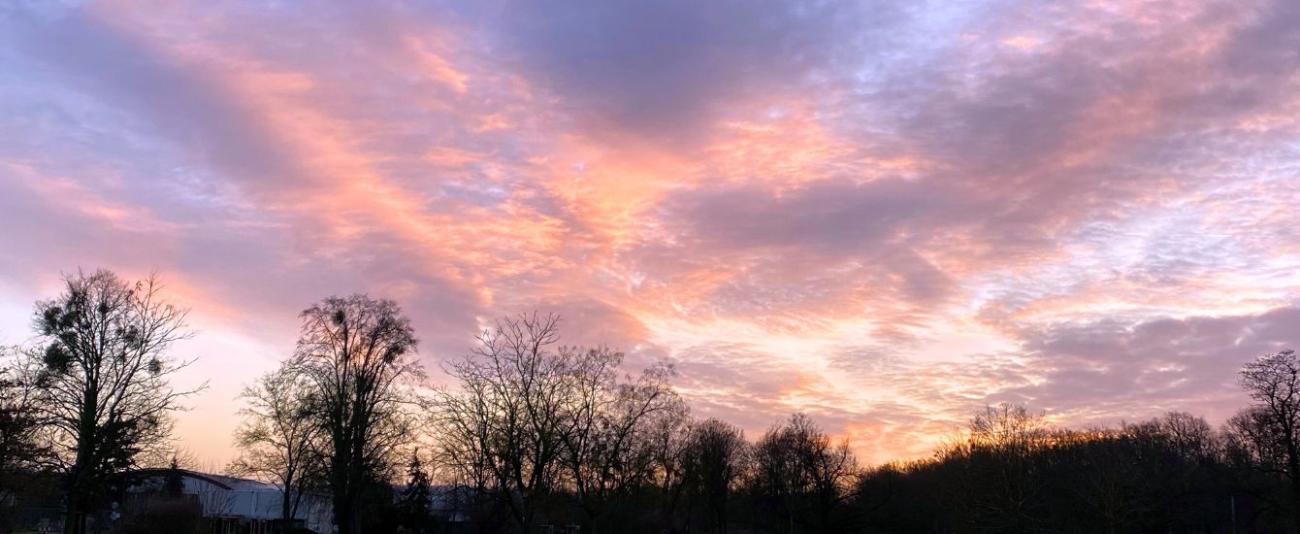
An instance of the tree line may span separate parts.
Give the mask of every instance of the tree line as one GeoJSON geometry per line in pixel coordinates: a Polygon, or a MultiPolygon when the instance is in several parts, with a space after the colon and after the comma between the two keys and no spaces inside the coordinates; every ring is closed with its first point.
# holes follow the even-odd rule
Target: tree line
{"type": "MultiPolygon", "coordinates": [[[[1218,429],[1196,416],[1176,411],[1148,421],[1082,430],[1054,427],[1042,414],[1014,405],[991,406],[973,415],[966,432],[923,460],[868,467],[860,465],[846,441],[833,438],[806,415],[794,414],[751,440],[736,426],[717,419],[692,417],[686,402],[670,385],[676,371],[662,362],[633,373],[623,368],[624,354],[610,348],[563,345],[559,317],[535,313],[502,318],[481,333],[468,353],[445,364],[451,387],[431,387],[416,354],[418,341],[408,318],[394,301],[353,295],[324,299],[301,312],[299,340],[280,366],[244,389],[235,443],[240,453],[227,471],[275,484],[284,494],[279,514],[289,521],[312,496],[329,496],[336,531],[343,534],[398,532],[554,532],[556,526],[576,525],[584,532],[710,533],[967,532],[1300,532],[1300,361],[1292,350],[1263,355],[1243,368],[1238,378],[1252,402],[1218,429]]],[[[168,379],[190,362],[171,355],[173,344],[189,337],[185,310],[165,300],[156,279],[128,283],[107,270],[66,276],[62,293],[34,307],[35,346],[12,350],[0,372],[0,498],[0,508],[11,514],[38,480],[56,480],[65,534],[99,531],[107,523],[96,520],[118,500],[142,467],[167,465],[170,421],[193,391],[177,391],[168,379]]],[[[110,522],[121,533],[132,518],[110,522]]]]}

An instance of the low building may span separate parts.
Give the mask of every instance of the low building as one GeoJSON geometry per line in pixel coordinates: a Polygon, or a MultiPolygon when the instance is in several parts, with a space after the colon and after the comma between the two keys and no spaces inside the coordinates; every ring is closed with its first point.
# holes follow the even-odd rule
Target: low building
{"type": "MultiPolygon", "coordinates": [[[[181,469],[151,469],[134,472],[124,509],[131,510],[140,501],[163,492],[168,477],[179,476],[185,495],[200,505],[203,517],[210,524],[214,525],[213,534],[239,533],[256,534],[276,532],[279,528],[283,492],[276,486],[259,481],[221,475],[207,474],[181,469]]],[[[302,496],[295,517],[295,526],[304,527],[316,533],[324,534],[332,532],[332,506],[327,495],[307,494],[302,496]]]]}

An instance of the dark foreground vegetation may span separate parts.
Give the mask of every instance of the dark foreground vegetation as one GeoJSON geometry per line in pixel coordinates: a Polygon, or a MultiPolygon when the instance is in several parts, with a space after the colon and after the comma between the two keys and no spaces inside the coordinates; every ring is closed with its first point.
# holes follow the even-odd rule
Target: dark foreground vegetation
{"type": "MultiPolygon", "coordinates": [[[[1173,413],[1145,422],[1085,430],[1058,429],[1025,408],[1000,404],[975,414],[966,433],[923,461],[863,468],[848,448],[798,413],[752,439],[724,420],[694,418],[671,386],[672,367],[659,364],[629,375],[616,350],[561,346],[558,318],[531,314],[503,319],[479,336],[474,350],[445,368],[457,384],[446,390],[425,388],[415,333],[396,303],[358,295],[328,298],[302,312],[300,341],[281,367],[247,388],[242,425],[233,439],[243,453],[227,470],[274,484],[284,493],[276,531],[289,532],[305,501],[324,496],[339,533],[560,532],[576,527],[583,533],[1091,532],[1300,532],[1300,361],[1291,350],[1265,355],[1244,367],[1238,379],[1253,401],[1217,430],[1193,414],[1173,413]]],[[[198,501],[185,497],[179,467],[167,448],[170,418],[192,392],[172,390],[166,379],[186,364],[168,350],[187,335],[184,311],[162,300],[160,286],[151,280],[132,284],[104,271],[68,276],[64,293],[35,305],[36,344],[11,351],[0,374],[0,533],[30,527],[33,514],[54,511],[63,532],[215,532],[198,501]],[[170,464],[164,483],[145,499],[132,487],[143,472],[170,464]]]]}

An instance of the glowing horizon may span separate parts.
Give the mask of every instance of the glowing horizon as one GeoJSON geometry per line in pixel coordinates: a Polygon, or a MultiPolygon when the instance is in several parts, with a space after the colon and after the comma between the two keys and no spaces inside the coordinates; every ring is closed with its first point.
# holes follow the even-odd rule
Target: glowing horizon
{"type": "Polygon", "coordinates": [[[211,384],[177,420],[178,445],[209,465],[228,462],[240,388],[293,351],[299,310],[328,295],[364,292],[398,301],[413,319],[432,381],[440,382],[439,362],[463,354],[475,333],[495,317],[537,309],[562,314],[568,342],[609,345],[627,352],[632,367],[665,358],[678,367],[677,385],[699,417],[723,417],[754,435],[797,410],[851,441],[866,463],[922,456],[985,403],[1020,402],[1074,426],[1139,419],[1177,408],[1220,421],[1244,404],[1234,373],[1249,358],[1300,343],[1300,53],[1300,4],[1262,0],[1254,2],[907,3],[669,2],[479,3],[407,2],[361,7],[141,2],[36,3],[0,10],[0,224],[0,344],[28,342],[32,303],[56,294],[61,270],[108,268],[131,280],[157,271],[172,301],[190,308],[196,336],[177,350],[200,358],[178,385],[211,384]]]}

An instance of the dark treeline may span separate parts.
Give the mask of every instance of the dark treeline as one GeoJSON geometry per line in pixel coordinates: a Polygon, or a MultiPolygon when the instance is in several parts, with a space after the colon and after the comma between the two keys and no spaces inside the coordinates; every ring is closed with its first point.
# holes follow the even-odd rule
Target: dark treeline
{"type": "Polygon", "coordinates": [[[863,531],[897,532],[1293,532],[1292,496],[1285,477],[1259,462],[1234,428],[1216,432],[1202,419],[1179,411],[1145,422],[1114,428],[1082,431],[1050,428],[1039,417],[1020,409],[1001,405],[975,417],[968,439],[942,449],[930,460],[875,468],[862,474],[853,488],[863,531]]]}
{"type": "MultiPolygon", "coordinates": [[[[289,520],[313,497],[328,500],[339,533],[548,532],[573,525],[588,533],[1093,532],[1300,532],[1300,362],[1291,350],[1259,356],[1237,378],[1252,402],[1218,429],[1195,415],[1175,412],[1144,422],[1080,430],[1053,427],[1044,416],[1019,406],[999,405],[974,413],[966,431],[925,460],[871,467],[860,465],[845,441],[835,439],[805,415],[793,414],[755,437],[722,420],[694,417],[671,385],[675,370],[663,363],[630,373],[615,349],[563,345],[558,317],[534,314],[502,318],[476,338],[473,351],[445,365],[453,385],[431,389],[416,355],[417,335],[400,308],[390,301],[357,295],[328,298],[303,310],[298,343],[279,368],[246,387],[235,443],[240,453],[227,471],[275,484],[285,495],[279,514],[289,520]]],[[[56,505],[66,532],[206,532],[193,507],[185,508],[178,475],[168,475],[153,508],[116,509],[143,468],[171,466],[169,473],[180,473],[175,453],[168,450],[169,421],[191,392],[173,390],[167,379],[187,363],[170,355],[171,345],[189,336],[184,310],[165,302],[153,279],[131,284],[105,271],[67,276],[64,292],[35,306],[36,342],[5,357],[0,385],[0,532],[11,531],[28,508],[56,505]]]]}

